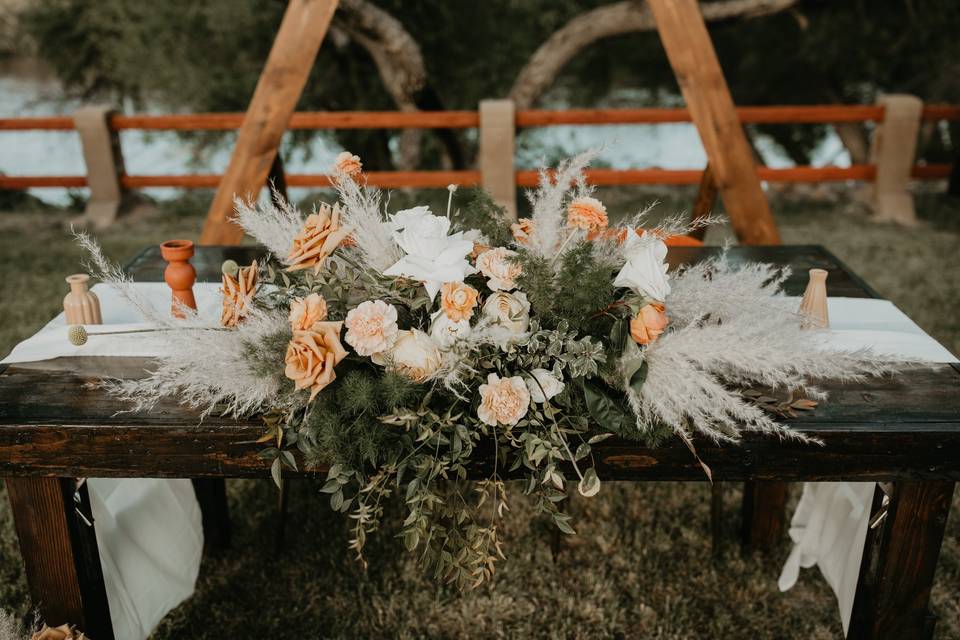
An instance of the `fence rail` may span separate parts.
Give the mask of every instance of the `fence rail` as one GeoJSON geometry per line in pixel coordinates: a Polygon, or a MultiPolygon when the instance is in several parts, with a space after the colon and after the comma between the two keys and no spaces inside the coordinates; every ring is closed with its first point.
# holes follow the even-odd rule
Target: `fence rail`
{"type": "MultiPolygon", "coordinates": [[[[76,130],[80,136],[89,175],[0,175],[0,189],[20,190],[31,188],[93,188],[107,178],[118,190],[154,187],[197,188],[217,188],[221,174],[125,175],[119,151],[119,133],[132,130],[205,131],[227,131],[240,128],[244,113],[211,113],[155,115],[121,115],[103,109],[101,119],[65,116],[0,118],[0,132],[35,130],[60,131],[76,130]]],[[[406,112],[382,111],[302,112],[292,115],[288,128],[298,130],[363,129],[481,129],[481,111],[406,112]]],[[[747,106],[736,109],[743,124],[800,124],[875,123],[877,131],[883,131],[885,122],[902,127],[903,112],[890,113],[900,103],[881,100],[877,105],[747,106]]],[[[692,122],[689,111],[683,108],[524,110],[513,113],[513,129],[565,125],[641,125],[692,122]]],[[[779,183],[806,183],[830,181],[882,181],[883,158],[870,158],[876,164],[859,164],[847,167],[822,167],[800,166],[787,168],[757,167],[757,175],[762,180],[779,183]]],[[[369,184],[384,187],[443,188],[450,184],[469,185],[484,184],[484,174],[478,170],[456,171],[391,171],[366,173],[369,184]]],[[[698,184],[704,172],[700,169],[595,169],[588,171],[588,179],[597,185],[698,184]]],[[[909,114],[913,139],[921,123],[960,119],[960,105],[924,105],[912,97],[915,108],[909,114]]],[[[951,164],[913,164],[913,148],[908,165],[898,159],[901,181],[942,179],[950,175],[951,164]]],[[[286,185],[293,187],[326,187],[331,183],[325,174],[287,174],[286,185]]],[[[536,185],[537,172],[518,170],[512,172],[515,187],[536,185]]]]}

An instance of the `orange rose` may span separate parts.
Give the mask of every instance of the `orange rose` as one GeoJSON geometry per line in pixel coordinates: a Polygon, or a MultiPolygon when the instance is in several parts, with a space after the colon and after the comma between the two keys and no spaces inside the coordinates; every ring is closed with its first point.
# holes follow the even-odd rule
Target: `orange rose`
{"type": "Polygon", "coordinates": [[[249,314],[257,288],[258,278],[258,264],[254,260],[250,266],[238,268],[236,274],[224,273],[222,277],[222,291],[223,295],[221,319],[221,325],[225,327],[235,327],[249,314]]]}
{"type": "Polygon", "coordinates": [[[581,197],[573,200],[568,206],[568,216],[567,221],[569,226],[582,229],[589,231],[596,231],[608,227],[608,219],[605,207],[600,201],[592,197],[581,197]]]}
{"type": "Polygon", "coordinates": [[[325,387],[336,379],[334,368],[347,354],[340,341],[340,333],[342,322],[318,322],[309,331],[295,331],[287,349],[285,360],[285,376],[294,381],[296,390],[311,389],[310,402],[325,387]]]}
{"type": "Polygon", "coordinates": [[[533,232],[533,223],[531,218],[520,218],[517,223],[510,224],[513,237],[517,244],[525,246],[530,244],[530,236],[533,232]]]}
{"type": "Polygon", "coordinates": [[[474,242],[473,245],[473,249],[470,256],[475,260],[482,254],[490,250],[491,247],[482,243],[474,242]]]}
{"type": "Polygon", "coordinates": [[[324,298],[320,295],[316,293],[311,293],[305,298],[293,298],[290,304],[289,317],[292,331],[303,331],[311,329],[317,323],[326,320],[328,313],[327,304],[324,298]]]}
{"type": "Polygon", "coordinates": [[[639,345],[647,345],[655,341],[665,330],[669,322],[664,305],[659,303],[650,303],[641,308],[636,317],[630,321],[630,335],[639,345]]]}
{"type": "Polygon", "coordinates": [[[350,230],[341,226],[339,204],[332,207],[323,202],[317,212],[308,216],[303,227],[298,235],[294,238],[290,252],[286,260],[290,266],[286,270],[291,271],[313,268],[315,274],[319,272],[325,260],[341,243],[349,234],[350,230]]]}
{"type": "Polygon", "coordinates": [[[460,282],[450,282],[443,284],[441,290],[441,307],[449,319],[454,322],[458,322],[462,320],[467,320],[473,315],[473,310],[477,305],[478,291],[472,287],[460,282]]]}

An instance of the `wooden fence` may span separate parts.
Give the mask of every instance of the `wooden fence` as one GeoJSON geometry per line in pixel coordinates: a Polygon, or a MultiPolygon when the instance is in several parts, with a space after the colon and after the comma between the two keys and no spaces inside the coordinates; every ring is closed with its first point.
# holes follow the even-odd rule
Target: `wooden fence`
{"type": "MultiPolygon", "coordinates": [[[[88,171],[88,175],[0,175],[0,188],[9,190],[47,187],[90,188],[93,197],[97,182],[115,180],[116,190],[152,187],[217,188],[220,174],[132,175],[125,173],[119,147],[119,133],[130,130],[206,131],[238,129],[243,119],[243,113],[155,115],[125,115],[113,113],[104,108],[99,111],[101,119],[75,116],[0,118],[0,132],[32,130],[79,131],[88,171]],[[93,173],[105,174],[95,179],[93,173]]],[[[413,128],[480,129],[481,153],[485,134],[481,125],[484,106],[476,111],[407,112],[303,112],[292,115],[288,129],[300,130],[341,129],[398,129],[413,128]]],[[[644,108],[636,109],[586,109],[509,111],[514,121],[509,130],[562,125],[629,125],[691,122],[689,111],[681,108],[644,108]]],[[[739,107],[736,111],[743,124],[820,124],[874,122],[879,133],[890,118],[889,104],[872,105],[836,105],[739,107]]],[[[871,153],[872,163],[841,167],[796,166],[787,168],[757,167],[759,179],[780,183],[808,183],[828,181],[874,181],[883,162],[883,153],[871,153]]],[[[390,188],[402,187],[443,188],[450,184],[467,185],[486,184],[481,169],[457,171],[391,171],[366,173],[369,184],[390,188]]],[[[646,169],[589,169],[588,180],[597,185],[698,184],[703,169],[646,169]]],[[[960,106],[924,105],[911,118],[914,139],[922,122],[960,120],[960,106]]],[[[917,164],[909,157],[907,179],[929,180],[949,177],[951,164],[917,164]]],[[[325,174],[286,174],[288,187],[322,187],[330,185],[325,174]]],[[[537,181],[536,171],[511,170],[514,186],[533,186],[537,181]]],[[[512,153],[512,133],[508,146],[512,153]]]]}

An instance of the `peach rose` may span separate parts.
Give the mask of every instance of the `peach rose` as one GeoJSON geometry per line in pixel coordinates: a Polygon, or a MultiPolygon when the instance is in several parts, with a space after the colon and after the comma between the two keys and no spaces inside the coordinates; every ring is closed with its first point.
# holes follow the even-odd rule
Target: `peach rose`
{"type": "Polygon", "coordinates": [[[293,298],[290,305],[289,317],[292,331],[298,331],[309,330],[317,323],[326,320],[328,315],[327,303],[323,297],[316,293],[311,293],[305,298],[293,298]]]}
{"type": "Polygon", "coordinates": [[[491,249],[491,246],[475,241],[473,243],[473,248],[470,254],[471,258],[475,260],[482,254],[491,249]]]}
{"type": "Polygon", "coordinates": [[[292,271],[313,268],[315,274],[319,272],[325,260],[341,243],[349,235],[350,230],[341,226],[339,204],[330,207],[327,203],[322,203],[318,211],[308,216],[299,234],[294,238],[290,252],[287,258],[288,267],[286,271],[292,271]]]}
{"type": "Polygon", "coordinates": [[[659,303],[649,303],[640,309],[637,315],[630,321],[630,335],[639,345],[646,345],[655,341],[665,330],[669,322],[664,305],[659,303]]]}
{"type": "Polygon", "coordinates": [[[529,245],[530,240],[530,236],[533,232],[533,221],[529,218],[520,218],[517,223],[511,224],[511,230],[513,237],[517,244],[525,246],[529,245]]]}
{"type": "Polygon", "coordinates": [[[482,384],[479,389],[481,400],[477,410],[478,416],[482,422],[492,426],[499,424],[510,426],[516,425],[527,413],[530,405],[531,396],[526,384],[521,377],[500,378],[497,374],[489,373],[486,385],[482,384]]]}
{"type": "Polygon", "coordinates": [[[222,277],[222,288],[223,298],[222,302],[221,325],[225,327],[235,327],[248,315],[253,305],[253,299],[256,293],[258,282],[258,266],[255,259],[250,266],[237,268],[235,273],[224,273],[222,277]]]}
{"type": "Polygon", "coordinates": [[[473,310],[477,305],[478,293],[476,289],[461,282],[449,282],[444,284],[441,289],[441,307],[445,314],[451,321],[456,322],[469,319],[473,315],[473,310]]]}
{"type": "Polygon", "coordinates": [[[360,157],[347,151],[343,151],[336,157],[333,169],[334,173],[345,175],[352,178],[359,175],[362,171],[362,163],[360,157]]]}
{"type": "Polygon", "coordinates": [[[387,350],[393,345],[398,335],[397,317],[397,308],[380,300],[364,302],[348,312],[344,323],[347,328],[345,339],[347,343],[351,345],[359,355],[368,356],[387,350]]]}
{"type": "Polygon", "coordinates": [[[502,247],[491,249],[480,254],[476,261],[476,265],[483,275],[488,278],[488,287],[494,291],[508,291],[516,288],[515,279],[522,274],[522,267],[511,259],[516,257],[517,253],[502,247]]]}
{"type": "Polygon", "coordinates": [[[569,226],[595,232],[608,226],[608,219],[605,207],[598,199],[591,197],[581,197],[573,200],[568,206],[568,216],[567,221],[569,226]]]}
{"type": "Polygon", "coordinates": [[[286,377],[294,381],[296,390],[309,388],[311,392],[309,401],[312,401],[321,390],[335,380],[335,367],[347,354],[340,341],[341,322],[318,322],[308,331],[295,331],[287,349],[285,360],[286,364],[285,373],[286,377]]]}

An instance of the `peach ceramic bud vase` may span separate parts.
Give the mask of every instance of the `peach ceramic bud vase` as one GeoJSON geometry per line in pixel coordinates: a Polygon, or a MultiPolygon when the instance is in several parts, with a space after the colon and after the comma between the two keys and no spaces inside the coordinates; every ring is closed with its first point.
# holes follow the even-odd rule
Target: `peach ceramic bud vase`
{"type": "Polygon", "coordinates": [[[799,310],[802,317],[801,328],[806,329],[829,329],[829,321],[827,297],[826,282],[828,271],[821,269],[810,269],[809,274],[809,280],[799,310]]]}
{"type": "Polygon", "coordinates": [[[102,324],[100,305],[97,296],[88,289],[89,275],[81,273],[71,275],[66,278],[66,282],[70,285],[70,291],[63,300],[63,305],[67,323],[71,325],[94,324],[102,324]]]}
{"type": "Polygon", "coordinates": [[[196,271],[189,261],[194,254],[194,242],[187,240],[169,240],[160,245],[161,255],[168,264],[164,273],[164,279],[172,291],[172,315],[179,318],[185,317],[180,306],[197,309],[192,287],[196,279],[196,271]]]}

